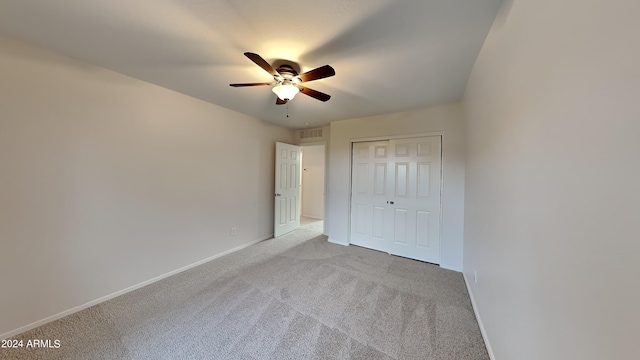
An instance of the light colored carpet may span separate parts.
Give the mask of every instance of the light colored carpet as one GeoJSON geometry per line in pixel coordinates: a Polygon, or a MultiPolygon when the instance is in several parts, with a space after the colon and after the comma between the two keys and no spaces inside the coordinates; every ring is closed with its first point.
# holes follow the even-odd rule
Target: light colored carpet
{"type": "Polygon", "coordinates": [[[460,273],[442,269],[436,266],[353,246],[345,247],[328,243],[322,233],[322,222],[306,222],[303,227],[280,238],[265,241],[14,337],[14,339],[60,339],[60,349],[0,349],[0,359],[354,359],[489,359],[460,273]]]}

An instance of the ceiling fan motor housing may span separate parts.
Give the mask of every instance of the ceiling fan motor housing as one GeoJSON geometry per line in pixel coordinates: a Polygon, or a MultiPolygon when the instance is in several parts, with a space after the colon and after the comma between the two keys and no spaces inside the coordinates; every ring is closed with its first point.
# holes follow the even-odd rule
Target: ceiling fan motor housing
{"type": "Polygon", "coordinates": [[[291,66],[287,65],[281,65],[277,70],[277,71],[283,78],[288,79],[292,79],[298,75],[298,73],[291,66]]]}

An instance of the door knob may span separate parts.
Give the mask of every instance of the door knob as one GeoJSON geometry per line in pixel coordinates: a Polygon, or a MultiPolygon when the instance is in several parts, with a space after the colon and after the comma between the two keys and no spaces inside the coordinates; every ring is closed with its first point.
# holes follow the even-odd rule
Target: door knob
{"type": "Polygon", "coordinates": [[[394,201],[387,201],[387,204],[394,204],[394,201]]]}
{"type": "Polygon", "coordinates": [[[276,193],[275,196],[281,196],[281,194],[280,193],[276,193]]]}

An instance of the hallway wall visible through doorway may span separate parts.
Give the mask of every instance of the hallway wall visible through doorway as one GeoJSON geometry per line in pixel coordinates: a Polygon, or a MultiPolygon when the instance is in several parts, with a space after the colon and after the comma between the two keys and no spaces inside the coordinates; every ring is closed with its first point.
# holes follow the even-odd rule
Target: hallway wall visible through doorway
{"type": "Polygon", "coordinates": [[[301,216],[319,219],[324,219],[324,201],[325,179],[325,145],[311,145],[302,147],[302,191],[301,198],[302,202],[301,209],[301,216]]]}

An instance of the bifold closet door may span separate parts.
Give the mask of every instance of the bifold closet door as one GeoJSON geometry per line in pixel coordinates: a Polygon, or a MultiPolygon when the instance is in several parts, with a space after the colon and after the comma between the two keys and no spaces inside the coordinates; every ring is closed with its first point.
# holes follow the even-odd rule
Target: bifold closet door
{"type": "Polygon", "coordinates": [[[441,136],[430,136],[418,138],[395,139],[386,141],[362,142],[353,143],[352,156],[352,186],[350,234],[352,244],[386,252],[396,255],[438,264],[440,260],[441,186],[441,136]]]}

